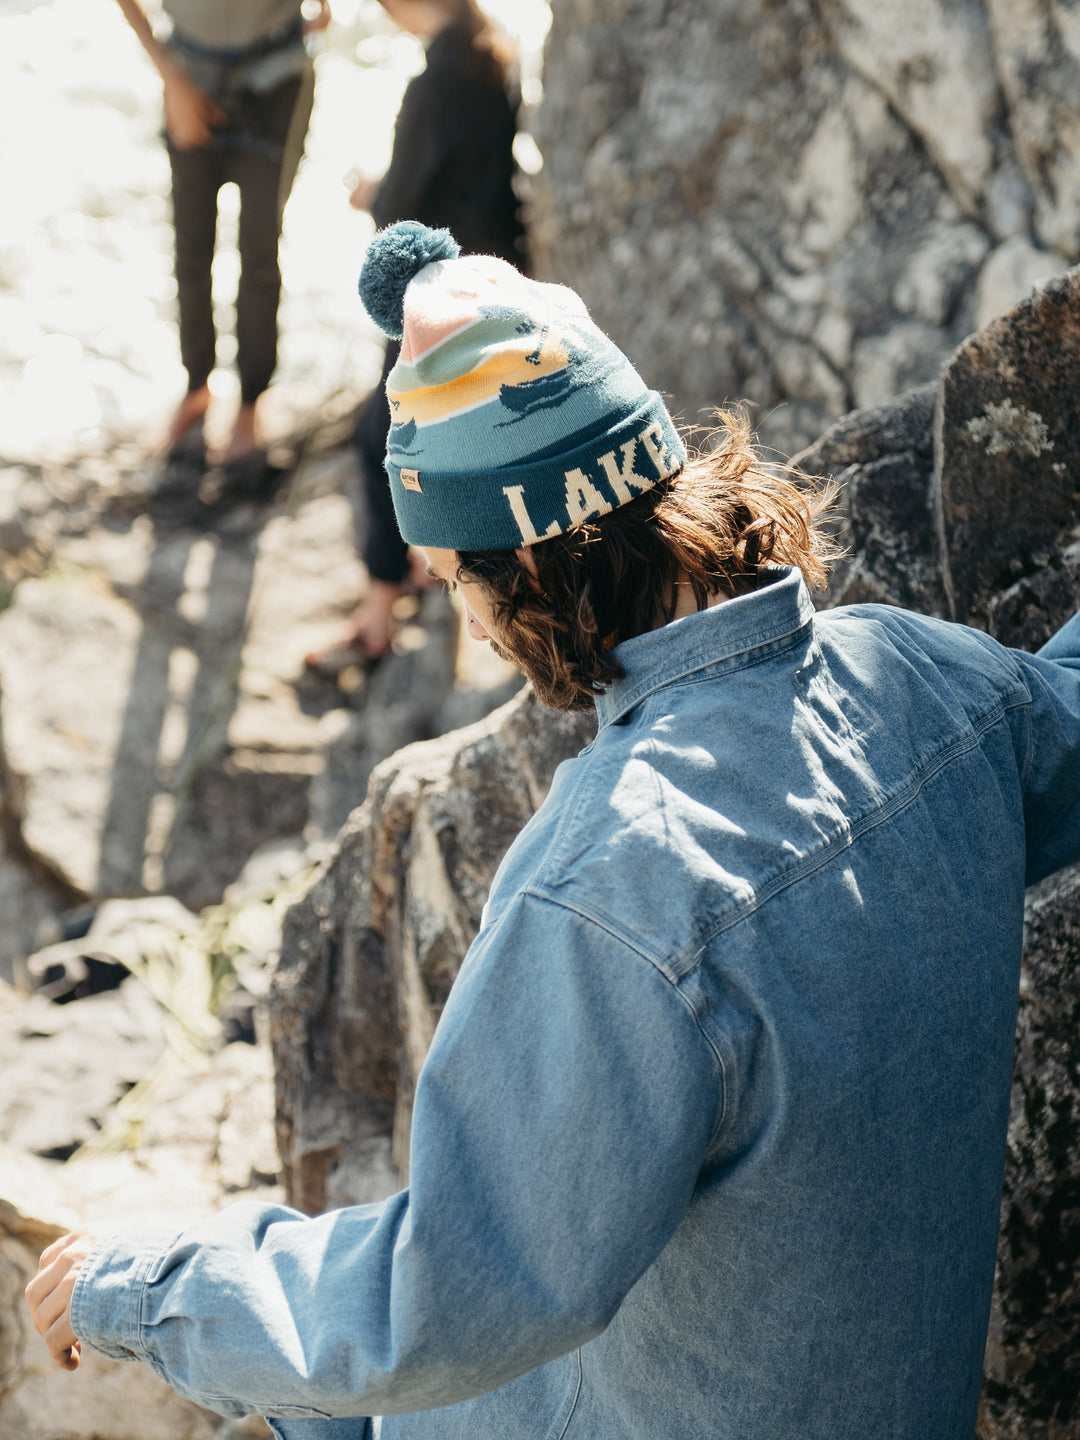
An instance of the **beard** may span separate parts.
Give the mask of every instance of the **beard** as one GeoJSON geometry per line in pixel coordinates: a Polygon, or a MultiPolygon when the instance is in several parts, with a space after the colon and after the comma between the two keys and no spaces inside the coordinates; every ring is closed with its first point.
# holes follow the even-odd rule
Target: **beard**
{"type": "Polygon", "coordinates": [[[496,656],[519,669],[531,686],[537,698],[546,708],[565,713],[584,712],[594,708],[593,698],[556,671],[546,656],[541,659],[533,656],[515,654],[489,637],[488,643],[496,656]]]}

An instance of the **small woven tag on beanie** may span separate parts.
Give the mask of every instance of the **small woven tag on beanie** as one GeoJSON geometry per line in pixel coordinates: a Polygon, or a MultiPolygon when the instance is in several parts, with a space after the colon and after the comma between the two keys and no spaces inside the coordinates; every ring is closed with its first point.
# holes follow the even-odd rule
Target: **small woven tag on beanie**
{"type": "Polygon", "coordinates": [[[367,250],[359,281],[359,293],[366,309],[374,322],[392,339],[401,340],[404,328],[404,295],[409,282],[426,266],[437,261],[455,259],[461,254],[460,247],[448,229],[432,229],[414,221],[405,221],[388,227],[375,235],[367,250]]]}

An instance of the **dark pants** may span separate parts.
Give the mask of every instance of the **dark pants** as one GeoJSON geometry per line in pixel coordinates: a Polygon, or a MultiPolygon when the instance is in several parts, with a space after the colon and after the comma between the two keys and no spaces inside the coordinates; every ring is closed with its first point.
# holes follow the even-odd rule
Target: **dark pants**
{"type": "Polygon", "coordinates": [[[248,92],[237,98],[240,107],[210,144],[181,151],[168,146],[172,175],[181,357],[188,374],[189,391],[204,386],[215,363],[216,340],[211,293],[211,269],[215,245],[218,192],[223,184],[235,181],[240,191],[239,245],[240,277],[236,304],[238,364],[243,404],[252,404],[268,386],[277,359],[277,315],[281,283],[277,250],[284,207],[299,161],[311,103],[310,78],[296,75],[262,95],[248,92]]]}
{"type": "Polygon", "coordinates": [[[398,357],[401,348],[399,342],[389,341],[380,381],[362,407],[354,437],[360,466],[363,503],[357,537],[359,553],[372,579],[397,584],[403,582],[408,570],[407,547],[398,530],[385,463],[387,437],[390,425],[390,410],[385,391],[386,380],[398,357]]]}

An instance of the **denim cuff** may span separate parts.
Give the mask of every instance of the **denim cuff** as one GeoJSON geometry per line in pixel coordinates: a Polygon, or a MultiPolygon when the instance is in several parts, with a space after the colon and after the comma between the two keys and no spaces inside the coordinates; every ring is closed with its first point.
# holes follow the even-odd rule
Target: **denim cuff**
{"type": "Polygon", "coordinates": [[[91,1250],[76,1280],[69,1307],[72,1329],[79,1341],[115,1359],[148,1359],[141,1337],[142,1302],[148,1276],[163,1253],[173,1245],[181,1232],[175,1229],[140,1229],[131,1235],[120,1234],[104,1238],[91,1250]]]}

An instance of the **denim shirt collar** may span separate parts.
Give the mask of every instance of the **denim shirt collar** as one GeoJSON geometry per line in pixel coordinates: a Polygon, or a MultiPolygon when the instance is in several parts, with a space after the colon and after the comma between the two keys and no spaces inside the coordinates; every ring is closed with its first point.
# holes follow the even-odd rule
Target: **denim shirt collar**
{"type": "Polygon", "coordinates": [[[773,571],[777,578],[760,590],[724,602],[623,642],[612,651],[624,667],[625,676],[610,683],[604,693],[595,697],[599,728],[619,721],[648,695],[697,671],[713,667],[740,668],[795,642],[810,626],[815,612],[800,572],[792,566],[773,571]]]}

